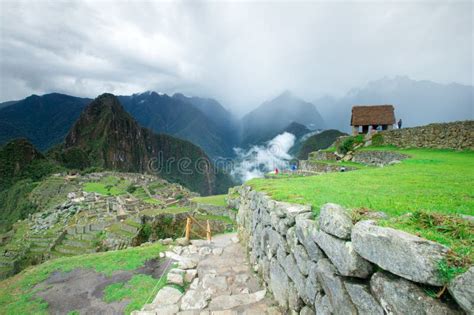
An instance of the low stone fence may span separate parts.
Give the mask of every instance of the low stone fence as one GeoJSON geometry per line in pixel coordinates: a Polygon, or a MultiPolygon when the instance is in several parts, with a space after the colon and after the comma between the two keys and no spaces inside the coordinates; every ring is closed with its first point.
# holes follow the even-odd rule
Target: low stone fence
{"type": "Polygon", "coordinates": [[[383,166],[391,164],[398,163],[403,160],[409,157],[407,155],[391,151],[355,151],[351,160],[354,162],[361,163],[367,165],[379,166],[383,166]]]}
{"type": "Polygon", "coordinates": [[[398,129],[380,132],[383,137],[383,145],[393,145],[404,148],[417,148],[421,147],[426,148],[451,149],[455,149],[459,150],[466,149],[474,150],[474,123],[473,119],[468,121],[464,121],[448,123],[441,123],[431,124],[424,126],[409,128],[398,129]]]}
{"type": "Polygon", "coordinates": [[[315,219],[309,206],[278,202],[246,185],[231,189],[228,200],[238,211],[237,219],[239,235],[248,252],[250,262],[262,278],[282,308],[297,314],[457,314],[472,313],[474,306],[474,268],[453,280],[448,289],[454,299],[436,299],[426,294],[426,288],[433,285],[438,292],[443,284],[438,275],[438,263],[449,252],[447,247],[395,229],[377,226],[374,221],[361,221],[354,224],[348,212],[336,204],[326,204],[322,208],[319,216],[315,219]]]}
{"type": "Polygon", "coordinates": [[[338,160],[338,157],[334,152],[324,151],[321,150],[319,151],[310,152],[308,155],[308,160],[317,160],[334,161],[338,160]]]}
{"type": "Polygon", "coordinates": [[[312,161],[314,160],[300,160],[299,163],[299,170],[302,171],[306,172],[325,173],[332,172],[351,171],[356,169],[357,168],[347,166],[343,166],[336,164],[330,164],[322,162],[312,161]]]}
{"type": "Polygon", "coordinates": [[[228,217],[234,221],[236,220],[236,218],[237,212],[230,207],[213,205],[209,204],[205,204],[201,203],[191,202],[190,205],[191,209],[198,212],[207,214],[211,215],[224,216],[228,217]]]}

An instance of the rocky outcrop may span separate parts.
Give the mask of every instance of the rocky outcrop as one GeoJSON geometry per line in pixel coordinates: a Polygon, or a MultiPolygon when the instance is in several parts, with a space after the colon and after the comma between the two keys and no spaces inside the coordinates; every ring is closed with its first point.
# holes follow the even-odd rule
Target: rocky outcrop
{"type": "Polygon", "coordinates": [[[436,285],[440,291],[443,284],[438,278],[437,263],[446,256],[447,248],[441,245],[398,230],[378,226],[372,221],[362,221],[353,225],[349,212],[341,206],[333,204],[323,205],[318,217],[314,219],[310,207],[274,201],[266,195],[247,186],[231,189],[227,202],[238,209],[237,220],[239,235],[248,252],[250,262],[266,284],[278,304],[292,313],[307,314],[463,314],[460,306],[468,312],[472,307],[472,270],[456,279],[448,288],[459,305],[430,297],[425,290],[425,285],[436,285]]]}
{"type": "Polygon", "coordinates": [[[454,280],[448,288],[449,291],[459,305],[470,315],[474,314],[474,267],[471,267],[467,272],[455,278],[454,280]]]}
{"type": "Polygon", "coordinates": [[[356,169],[357,168],[346,166],[342,166],[338,164],[332,164],[323,162],[319,162],[314,160],[303,160],[299,161],[299,171],[318,173],[338,172],[345,171],[351,171],[356,169]]]}
{"type": "Polygon", "coordinates": [[[351,231],[353,226],[351,217],[349,213],[339,205],[329,203],[322,206],[320,213],[319,220],[320,229],[325,232],[342,239],[350,239],[351,231]]]}
{"type": "Polygon", "coordinates": [[[352,240],[354,247],[359,254],[366,259],[376,264],[382,268],[392,273],[413,281],[433,285],[443,285],[442,281],[438,278],[438,262],[444,258],[448,252],[449,248],[434,242],[426,240],[408,233],[389,228],[376,226],[373,221],[362,221],[356,224],[352,232],[352,240]]]}
{"type": "Polygon", "coordinates": [[[463,121],[448,123],[437,123],[419,127],[399,129],[381,132],[384,145],[393,145],[404,148],[409,147],[416,148],[423,147],[427,148],[450,149],[455,149],[460,150],[467,149],[474,150],[474,120],[469,120],[467,121],[463,121]]]}
{"type": "Polygon", "coordinates": [[[387,314],[428,314],[432,315],[451,314],[463,314],[456,306],[443,303],[436,299],[430,297],[419,287],[413,283],[401,278],[381,272],[374,274],[370,282],[371,289],[376,298],[387,314]]]}
{"type": "Polygon", "coordinates": [[[382,166],[395,164],[409,157],[407,155],[396,152],[390,151],[375,151],[369,150],[371,151],[357,151],[353,153],[352,161],[357,163],[361,163],[367,165],[378,166],[382,166]]]}

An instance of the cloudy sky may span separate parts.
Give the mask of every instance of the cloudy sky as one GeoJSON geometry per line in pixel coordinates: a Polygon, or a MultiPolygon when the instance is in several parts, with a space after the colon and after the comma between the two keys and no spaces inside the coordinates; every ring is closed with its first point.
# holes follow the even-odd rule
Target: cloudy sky
{"type": "Polygon", "coordinates": [[[471,1],[309,1],[301,2],[287,1],[205,2],[187,1],[169,2],[147,1],[37,1],[0,0],[0,101],[19,99],[34,93],[61,92],[79,96],[93,97],[104,92],[123,94],[152,90],[170,93],[179,91],[191,95],[214,97],[237,113],[242,113],[284,90],[288,89],[308,100],[325,94],[342,95],[350,89],[385,76],[406,75],[418,80],[430,80],[442,83],[456,82],[471,85],[473,80],[473,5],[471,1]]]}

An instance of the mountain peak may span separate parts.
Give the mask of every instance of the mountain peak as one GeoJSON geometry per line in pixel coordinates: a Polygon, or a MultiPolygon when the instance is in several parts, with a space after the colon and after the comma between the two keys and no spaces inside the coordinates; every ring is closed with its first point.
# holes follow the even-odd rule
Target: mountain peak
{"type": "MultiPolygon", "coordinates": [[[[125,111],[118,98],[111,94],[107,93],[99,96],[88,105],[66,137],[62,152],[63,163],[69,163],[68,167],[81,169],[91,166],[128,172],[156,173],[166,179],[178,181],[186,186],[203,194],[209,194],[216,193],[217,186],[224,180],[217,179],[212,166],[208,171],[201,174],[194,172],[186,174],[180,170],[181,166],[174,164],[165,170],[159,168],[165,166],[168,161],[177,161],[184,158],[194,161],[201,159],[211,164],[208,158],[200,148],[187,141],[163,134],[155,135],[150,130],[142,127],[125,111]]],[[[197,165],[195,162],[190,165],[197,165]]]]}
{"type": "Polygon", "coordinates": [[[103,114],[104,115],[108,113],[117,114],[121,114],[129,116],[130,119],[132,119],[126,112],[118,100],[116,96],[110,93],[105,93],[100,95],[87,106],[83,112],[83,116],[92,116],[88,118],[92,120],[92,117],[96,117],[100,118],[103,114]]]}
{"type": "Polygon", "coordinates": [[[276,97],[275,100],[280,99],[299,99],[289,90],[284,90],[281,94],[276,97]]]}

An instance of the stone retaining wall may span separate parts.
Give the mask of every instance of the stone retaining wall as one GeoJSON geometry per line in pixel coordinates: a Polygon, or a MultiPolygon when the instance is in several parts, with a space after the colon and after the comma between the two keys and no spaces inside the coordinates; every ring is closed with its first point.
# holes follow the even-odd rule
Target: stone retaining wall
{"type": "Polygon", "coordinates": [[[437,123],[419,127],[398,129],[381,132],[384,141],[384,145],[394,145],[398,147],[407,148],[411,147],[415,148],[420,147],[446,149],[458,149],[456,150],[467,149],[474,150],[474,123],[473,119],[468,121],[464,121],[448,123],[437,123]]]}
{"type": "Polygon", "coordinates": [[[355,151],[351,160],[354,162],[361,163],[367,165],[379,166],[383,166],[391,164],[398,163],[403,160],[409,157],[403,154],[391,151],[355,151]]]}
{"type": "Polygon", "coordinates": [[[201,203],[192,202],[191,201],[190,206],[194,211],[198,211],[198,212],[207,214],[212,215],[222,216],[226,216],[235,221],[236,219],[237,212],[235,211],[230,207],[213,205],[209,204],[205,204],[201,203]]]}
{"type": "Polygon", "coordinates": [[[341,172],[342,170],[347,171],[351,171],[356,169],[357,168],[347,166],[343,166],[336,164],[330,164],[322,162],[318,162],[313,160],[300,160],[299,163],[299,169],[300,171],[309,172],[321,173],[336,172],[341,172]]]}
{"type": "Polygon", "coordinates": [[[261,276],[281,307],[293,313],[300,314],[462,314],[472,312],[474,297],[474,268],[456,278],[447,288],[456,302],[437,299],[426,294],[426,286],[435,286],[434,290],[439,291],[443,285],[438,275],[438,262],[448,253],[448,248],[441,245],[398,230],[377,226],[374,221],[360,221],[354,225],[348,211],[335,204],[324,204],[318,217],[314,219],[311,207],[274,201],[266,195],[247,186],[232,188],[228,199],[231,205],[238,208],[237,220],[239,235],[248,252],[250,262],[261,276]]]}

